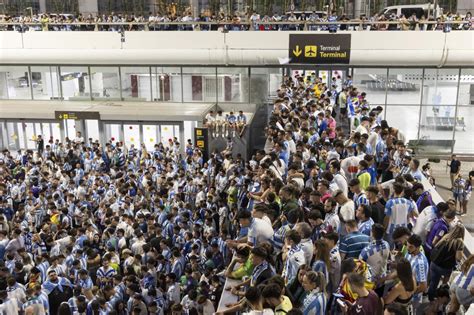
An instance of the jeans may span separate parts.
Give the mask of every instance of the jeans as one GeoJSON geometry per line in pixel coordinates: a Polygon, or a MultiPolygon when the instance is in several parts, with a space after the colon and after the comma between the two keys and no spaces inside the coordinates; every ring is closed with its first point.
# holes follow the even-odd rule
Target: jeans
{"type": "Polygon", "coordinates": [[[431,262],[430,269],[430,278],[428,292],[428,296],[430,301],[433,301],[436,295],[436,290],[440,281],[442,276],[449,277],[452,271],[452,269],[446,269],[441,267],[437,265],[433,262],[431,262]]]}

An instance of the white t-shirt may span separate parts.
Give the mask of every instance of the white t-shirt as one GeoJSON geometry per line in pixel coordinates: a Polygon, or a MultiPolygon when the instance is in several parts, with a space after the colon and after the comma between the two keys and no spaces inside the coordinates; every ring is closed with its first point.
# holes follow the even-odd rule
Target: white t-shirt
{"type": "Polygon", "coordinates": [[[343,169],[345,174],[347,178],[347,180],[350,180],[356,178],[358,171],[358,166],[361,159],[355,156],[351,156],[346,158],[341,162],[341,168],[343,169]]]}
{"type": "Polygon", "coordinates": [[[352,200],[348,200],[347,202],[340,206],[340,208],[339,213],[344,221],[356,220],[355,219],[355,211],[354,207],[355,207],[354,203],[352,200]]]}
{"type": "Polygon", "coordinates": [[[348,194],[348,184],[346,178],[341,174],[339,173],[334,175],[334,179],[333,182],[336,183],[339,189],[342,190],[343,193],[346,197],[348,194]]]}
{"type": "Polygon", "coordinates": [[[311,239],[302,239],[300,243],[301,249],[303,250],[306,263],[310,263],[313,256],[314,250],[314,248],[313,243],[311,239]]]}
{"type": "Polygon", "coordinates": [[[413,229],[413,233],[419,235],[424,243],[425,241],[427,236],[437,218],[435,211],[433,206],[428,206],[420,213],[416,220],[416,223],[413,229]]]}
{"type": "Polygon", "coordinates": [[[249,242],[255,245],[260,243],[265,242],[271,239],[274,233],[272,225],[267,221],[263,219],[255,218],[254,217],[248,231],[248,242],[249,242]]]}
{"type": "MultiPolygon", "coordinates": [[[[339,209],[339,214],[345,222],[351,220],[355,220],[355,205],[353,201],[352,200],[348,200],[345,204],[341,205],[339,209]]],[[[340,224],[339,233],[341,235],[345,235],[348,233],[347,232],[345,228],[345,224],[341,222],[340,224]]]]}
{"type": "Polygon", "coordinates": [[[205,117],[205,118],[208,122],[212,122],[215,121],[215,117],[211,114],[207,114],[205,117]]]}

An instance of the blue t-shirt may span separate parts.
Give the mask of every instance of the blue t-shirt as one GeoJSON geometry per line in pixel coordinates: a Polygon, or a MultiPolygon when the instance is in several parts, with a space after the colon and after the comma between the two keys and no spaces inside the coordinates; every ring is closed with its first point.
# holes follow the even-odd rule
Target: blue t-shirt
{"type": "Polygon", "coordinates": [[[368,245],[370,240],[369,236],[365,235],[358,231],[355,231],[343,237],[340,243],[339,249],[340,253],[346,254],[346,258],[358,258],[362,250],[368,245]]]}

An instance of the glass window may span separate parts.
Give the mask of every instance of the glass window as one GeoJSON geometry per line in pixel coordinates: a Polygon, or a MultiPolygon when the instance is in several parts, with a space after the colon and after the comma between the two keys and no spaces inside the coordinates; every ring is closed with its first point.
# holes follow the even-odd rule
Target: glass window
{"type": "Polygon", "coordinates": [[[276,93],[280,86],[282,82],[282,68],[251,68],[250,87],[250,96],[251,94],[250,103],[261,103],[266,101],[269,96],[276,96],[276,93]]]}
{"type": "Polygon", "coordinates": [[[17,125],[19,124],[12,122],[6,122],[6,132],[8,147],[6,147],[10,150],[18,150],[19,148],[19,136],[17,131],[18,126],[17,125]]]}
{"type": "Polygon", "coordinates": [[[52,134],[51,133],[51,123],[42,123],[42,134],[45,141],[46,142],[45,145],[52,139],[54,143],[54,138],[52,134]]]}
{"type": "Polygon", "coordinates": [[[421,98],[423,71],[422,69],[408,69],[389,69],[387,96],[387,104],[400,104],[404,105],[413,104],[417,105],[420,104],[421,98]]]}
{"type": "Polygon", "coordinates": [[[210,68],[188,67],[190,68],[183,67],[183,84],[184,102],[216,102],[217,83],[216,74],[216,69],[211,67],[210,68]]]}
{"type": "Polygon", "coordinates": [[[152,151],[154,149],[154,145],[158,143],[159,141],[157,134],[158,130],[156,129],[158,129],[156,125],[143,125],[143,143],[145,144],[146,148],[148,151],[152,151]]]}
{"type": "Polygon", "coordinates": [[[118,67],[90,67],[91,74],[92,86],[92,96],[94,100],[120,100],[120,87],[118,67]]]}
{"type": "Polygon", "coordinates": [[[454,152],[457,153],[470,154],[474,154],[474,142],[472,138],[474,134],[474,119],[473,121],[474,113],[474,106],[459,106],[457,116],[457,123],[456,127],[455,136],[454,152]]]}
{"type": "Polygon", "coordinates": [[[122,128],[122,124],[121,124],[104,123],[105,137],[106,142],[110,141],[115,144],[117,142],[122,141],[122,134],[123,130],[122,128]]]}
{"type": "Polygon", "coordinates": [[[86,133],[88,138],[92,138],[92,142],[93,141],[99,140],[100,142],[99,125],[98,120],[85,120],[86,133]]]}
{"type": "Polygon", "coordinates": [[[248,103],[249,83],[248,68],[241,67],[243,68],[217,68],[217,76],[218,98],[218,102],[244,102],[248,103]]]}
{"type": "Polygon", "coordinates": [[[55,122],[53,123],[51,123],[52,135],[54,139],[54,140],[59,139],[61,142],[61,137],[60,124],[55,122]]]}
{"type": "MultiPolygon", "coordinates": [[[[26,149],[27,147],[27,145],[26,144],[28,140],[25,138],[25,134],[24,131],[27,128],[28,124],[26,123],[20,122],[22,123],[17,123],[17,130],[18,134],[16,135],[18,138],[19,143],[19,147],[22,149],[26,149]]],[[[34,149],[34,146],[33,147],[34,149]]]]}
{"type": "Polygon", "coordinates": [[[89,100],[91,99],[90,86],[88,68],[83,66],[81,67],[61,67],[60,70],[61,72],[60,79],[62,90],[62,95],[63,99],[71,101],[76,100],[78,101],[89,100]]]}
{"type": "Polygon", "coordinates": [[[134,147],[138,149],[140,146],[140,126],[137,124],[125,124],[123,125],[124,137],[124,141],[126,146],[130,148],[133,143],[134,147]]]}
{"type": "Polygon", "coordinates": [[[161,138],[160,142],[166,147],[169,147],[170,145],[170,144],[169,140],[173,140],[174,136],[174,130],[173,125],[161,125],[161,131],[160,129],[161,138]]]}
{"type": "Polygon", "coordinates": [[[75,139],[76,135],[76,131],[75,120],[71,119],[66,119],[68,120],[63,120],[64,124],[65,136],[66,137],[71,141],[75,139]]]}
{"type": "Polygon", "coordinates": [[[3,67],[0,67],[0,99],[31,99],[30,80],[28,73],[28,68],[25,66],[7,66],[3,67]]]}
{"type": "Polygon", "coordinates": [[[455,105],[457,94],[458,77],[459,73],[458,69],[425,69],[423,92],[423,104],[427,104],[436,106],[443,105],[455,105]]]}
{"type": "Polygon", "coordinates": [[[60,99],[61,94],[60,91],[60,77],[59,70],[57,66],[32,66],[31,71],[33,91],[33,98],[36,100],[47,100],[60,99]]]}
{"type": "Polygon", "coordinates": [[[121,77],[122,99],[126,101],[128,100],[137,101],[151,101],[150,68],[148,67],[120,67],[121,77]]]}
{"type": "Polygon", "coordinates": [[[458,104],[463,105],[474,105],[474,69],[462,69],[461,71],[461,75],[459,85],[459,93],[458,104]]]}
{"type": "Polygon", "coordinates": [[[388,121],[389,125],[401,130],[405,135],[407,142],[411,140],[417,139],[418,131],[419,120],[419,116],[420,106],[400,106],[388,105],[386,109],[386,117],[388,117],[388,121]]]}
{"type": "Polygon", "coordinates": [[[367,92],[367,99],[370,104],[375,105],[385,104],[385,95],[387,84],[387,69],[383,68],[354,68],[352,77],[353,85],[357,87],[361,92],[367,92]]]}
{"type": "Polygon", "coordinates": [[[429,147],[424,150],[431,152],[435,152],[439,154],[443,154],[450,153],[452,147],[451,142],[453,135],[453,130],[455,122],[455,106],[439,106],[437,111],[435,106],[421,106],[420,140],[436,140],[430,143],[429,147]]]}
{"type": "Polygon", "coordinates": [[[153,101],[159,101],[182,102],[182,92],[181,69],[178,67],[152,67],[152,89],[153,101]]]}
{"type": "Polygon", "coordinates": [[[26,138],[26,149],[35,149],[36,147],[36,142],[38,134],[35,133],[34,123],[23,123],[25,133],[24,135],[26,138]]]}

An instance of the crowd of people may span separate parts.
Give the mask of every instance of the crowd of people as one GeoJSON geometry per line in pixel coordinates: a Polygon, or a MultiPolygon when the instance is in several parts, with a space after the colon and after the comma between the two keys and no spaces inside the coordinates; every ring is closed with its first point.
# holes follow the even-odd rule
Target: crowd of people
{"type": "Polygon", "coordinates": [[[241,109],[237,115],[232,111],[224,114],[221,110],[214,112],[212,109],[205,117],[204,121],[204,125],[210,130],[211,137],[225,137],[230,138],[230,140],[236,136],[242,137],[243,134],[247,125],[247,117],[241,109]]]}
{"type": "Polygon", "coordinates": [[[445,31],[458,30],[471,30],[474,26],[472,14],[468,12],[465,16],[449,12],[436,18],[432,16],[418,16],[414,13],[413,16],[376,14],[372,16],[363,15],[355,19],[348,18],[345,14],[339,15],[334,11],[328,14],[314,11],[300,14],[292,12],[281,14],[276,12],[272,15],[259,14],[255,11],[244,14],[237,12],[232,15],[221,12],[217,14],[200,14],[196,16],[189,11],[181,13],[149,13],[148,15],[111,13],[93,16],[92,14],[82,15],[40,13],[42,14],[12,16],[6,15],[0,17],[0,30],[35,31],[140,31],[146,30],[155,31],[190,31],[195,30],[208,31],[227,30],[236,31],[251,30],[270,31],[284,30],[335,31],[355,30],[361,27],[365,30],[441,30],[445,31]],[[189,24],[170,24],[175,22],[186,22],[189,24]],[[192,24],[194,23],[206,22],[210,24],[192,24]]]}
{"type": "MultiPolygon", "coordinates": [[[[366,94],[353,85],[350,75],[344,82],[328,86],[314,74],[297,73],[285,78],[277,93],[267,128],[265,146],[248,159],[231,151],[213,152],[207,158],[189,139],[183,149],[177,139],[155,145],[154,149],[127,147],[121,142],[100,143],[80,136],[65,141],[37,138],[37,150],[24,150],[14,154],[4,149],[0,160],[0,314],[127,314],[140,315],[233,313],[237,311],[250,314],[396,314],[455,314],[462,305],[466,310],[474,298],[474,256],[469,257],[460,265],[464,244],[464,228],[456,215],[456,203],[434,203],[425,179],[433,181],[429,165],[421,166],[406,148],[403,132],[383,119],[383,107],[370,105],[366,94]],[[238,296],[238,302],[217,309],[223,292],[238,296]],[[458,266],[460,271],[448,287],[449,276],[458,266]],[[240,282],[230,287],[224,285],[226,277],[240,282]]],[[[474,180],[474,172],[470,172],[469,183],[474,180]]]]}

